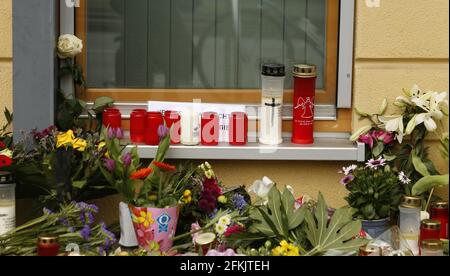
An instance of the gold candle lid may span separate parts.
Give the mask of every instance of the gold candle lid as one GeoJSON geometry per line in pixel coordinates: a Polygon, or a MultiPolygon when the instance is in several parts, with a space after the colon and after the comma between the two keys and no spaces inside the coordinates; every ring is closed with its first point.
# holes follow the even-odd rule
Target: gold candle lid
{"type": "Polygon", "coordinates": [[[449,202],[447,201],[439,201],[437,202],[433,202],[432,204],[432,208],[443,209],[448,209],[449,207],[449,202]]]}
{"type": "Polygon", "coordinates": [[[43,244],[53,244],[58,243],[59,238],[58,235],[48,234],[40,234],[38,238],[38,243],[43,244]]]}
{"type": "Polygon", "coordinates": [[[423,220],[421,223],[422,228],[430,230],[440,230],[441,228],[441,222],[437,220],[433,220],[427,219],[428,220],[423,220]]]}
{"type": "Polygon", "coordinates": [[[401,207],[406,208],[412,208],[410,209],[420,208],[422,205],[422,200],[420,197],[408,196],[403,196],[401,204],[401,207]]]}
{"type": "Polygon", "coordinates": [[[439,240],[426,240],[422,241],[422,248],[427,249],[434,250],[438,250],[442,249],[443,245],[441,241],[439,240]]]}
{"type": "Polygon", "coordinates": [[[309,78],[316,77],[317,75],[317,67],[314,65],[304,64],[300,64],[298,65],[294,65],[293,74],[296,77],[305,78],[309,78]]]}

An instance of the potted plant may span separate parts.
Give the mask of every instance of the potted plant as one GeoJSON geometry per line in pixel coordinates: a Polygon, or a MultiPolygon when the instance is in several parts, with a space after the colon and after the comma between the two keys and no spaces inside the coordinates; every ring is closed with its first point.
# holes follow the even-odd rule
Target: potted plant
{"type": "Polygon", "coordinates": [[[367,162],[365,166],[361,166],[353,165],[347,168],[343,168],[342,173],[346,176],[341,180],[341,184],[345,186],[349,192],[348,196],[345,198],[349,205],[354,211],[354,218],[362,221],[363,230],[368,233],[371,237],[376,238],[389,229],[391,212],[399,205],[402,193],[402,184],[407,185],[410,181],[403,173],[397,174],[393,172],[384,159],[380,158],[378,159],[372,159],[367,162]]]}

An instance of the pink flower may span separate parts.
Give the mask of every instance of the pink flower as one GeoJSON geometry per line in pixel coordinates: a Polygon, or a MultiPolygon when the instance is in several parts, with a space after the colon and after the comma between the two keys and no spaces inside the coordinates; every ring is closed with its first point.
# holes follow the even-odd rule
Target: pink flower
{"type": "Polygon", "coordinates": [[[365,144],[369,146],[371,150],[372,148],[373,150],[374,142],[372,135],[368,134],[366,134],[361,136],[360,135],[359,142],[360,142],[365,144]]]}
{"type": "Polygon", "coordinates": [[[225,237],[229,237],[234,234],[244,232],[245,230],[242,226],[238,225],[234,225],[229,227],[228,227],[225,233],[224,234],[225,237]]]}
{"type": "Polygon", "coordinates": [[[373,131],[371,134],[372,138],[384,143],[386,145],[390,144],[394,141],[395,137],[395,136],[392,132],[388,132],[381,130],[377,131],[373,131]]]}
{"type": "Polygon", "coordinates": [[[201,232],[197,232],[195,231],[199,231],[201,228],[201,227],[198,222],[191,224],[191,232],[196,232],[196,233],[191,234],[192,237],[192,241],[194,245],[197,243],[195,242],[200,233],[201,232]]]}

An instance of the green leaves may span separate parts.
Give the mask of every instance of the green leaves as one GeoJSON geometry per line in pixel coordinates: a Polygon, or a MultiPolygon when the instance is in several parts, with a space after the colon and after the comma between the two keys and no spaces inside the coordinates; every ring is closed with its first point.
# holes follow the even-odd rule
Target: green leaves
{"type": "Polygon", "coordinates": [[[421,174],[423,176],[429,176],[430,174],[428,170],[426,165],[425,165],[417,154],[416,151],[412,151],[412,160],[415,170],[421,174]]]}
{"type": "Polygon", "coordinates": [[[262,234],[265,238],[276,237],[282,239],[289,240],[293,235],[292,231],[298,228],[304,220],[307,209],[305,208],[295,209],[295,200],[291,192],[287,189],[285,189],[282,194],[275,186],[270,191],[268,197],[268,204],[264,206],[255,207],[249,210],[249,218],[251,219],[252,223],[250,227],[250,233],[254,233],[250,237],[256,236],[261,237],[262,234]]]}
{"type": "Polygon", "coordinates": [[[112,98],[108,97],[98,97],[94,102],[92,109],[96,114],[101,113],[107,108],[113,105],[114,104],[114,100],[112,98]]]}
{"type": "Polygon", "coordinates": [[[414,185],[412,190],[412,194],[416,196],[421,195],[427,192],[432,190],[433,188],[437,188],[447,186],[449,185],[449,176],[448,174],[446,175],[430,176],[426,176],[421,179],[414,185]]]}
{"type": "Polygon", "coordinates": [[[316,211],[314,215],[310,212],[307,212],[305,220],[307,225],[306,234],[307,238],[314,248],[306,255],[321,255],[331,250],[335,251],[348,252],[356,250],[360,247],[367,243],[367,241],[362,239],[352,239],[357,237],[361,229],[361,221],[353,221],[351,209],[347,207],[338,209],[332,217],[328,224],[328,208],[322,194],[319,194],[318,202],[316,211]]]}

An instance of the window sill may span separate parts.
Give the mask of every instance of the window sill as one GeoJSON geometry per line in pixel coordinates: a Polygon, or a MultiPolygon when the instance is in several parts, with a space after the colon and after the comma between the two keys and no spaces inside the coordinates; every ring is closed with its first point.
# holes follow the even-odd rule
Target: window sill
{"type": "MultiPolygon", "coordinates": [[[[346,138],[316,138],[316,142],[312,145],[295,145],[289,142],[276,146],[271,146],[261,145],[255,142],[251,142],[244,146],[232,146],[226,143],[222,143],[217,146],[194,146],[172,145],[168,152],[166,158],[171,159],[213,160],[288,160],[292,161],[296,160],[313,161],[364,161],[365,152],[365,148],[364,144],[357,144],[350,141],[346,138]]],[[[157,150],[157,146],[137,145],[138,151],[141,158],[148,159],[154,158],[157,150]]],[[[136,146],[134,145],[129,145],[128,150],[136,146]]]]}

